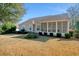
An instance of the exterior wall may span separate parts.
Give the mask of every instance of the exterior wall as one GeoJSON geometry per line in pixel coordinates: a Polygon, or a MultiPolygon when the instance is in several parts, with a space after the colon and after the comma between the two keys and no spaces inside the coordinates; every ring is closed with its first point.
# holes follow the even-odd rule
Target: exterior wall
{"type": "Polygon", "coordinates": [[[68,33],[69,32],[69,21],[68,20],[56,20],[56,21],[34,21],[34,24],[33,21],[30,21],[26,23],[23,23],[23,25],[22,24],[20,25],[20,29],[24,28],[26,31],[36,32],[37,34],[38,32],[43,32],[44,33],[44,32],[47,32],[49,34],[49,33],[54,33],[54,35],[56,35],[56,33],[60,32],[59,33],[62,33],[62,36],[64,36],[64,33],[68,33]],[[34,26],[33,25],[34,25],[34,26]],[[33,28],[34,27],[34,28],[33,28]],[[33,30],[34,29],[34,30],[33,30]]]}
{"type": "Polygon", "coordinates": [[[20,29],[25,29],[27,31],[33,31],[33,26],[31,21],[27,22],[24,23],[20,24],[19,25],[19,29],[22,30],[20,29]]]}

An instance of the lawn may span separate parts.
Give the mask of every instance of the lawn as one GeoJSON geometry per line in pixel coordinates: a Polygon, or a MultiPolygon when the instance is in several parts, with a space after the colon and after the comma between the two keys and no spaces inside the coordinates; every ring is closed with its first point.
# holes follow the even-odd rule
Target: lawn
{"type": "Polygon", "coordinates": [[[74,55],[78,56],[77,55],[79,56],[79,41],[77,40],[67,40],[62,38],[61,40],[61,38],[57,38],[49,37],[41,36],[37,39],[33,40],[34,39],[30,40],[22,38],[23,35],[21,34],[17,35],[13,34],[10,35],[0,35],[0,55],[4,56],[2,55],[7,56],[5,55],[12,56],[76,56],[74,55]]]}

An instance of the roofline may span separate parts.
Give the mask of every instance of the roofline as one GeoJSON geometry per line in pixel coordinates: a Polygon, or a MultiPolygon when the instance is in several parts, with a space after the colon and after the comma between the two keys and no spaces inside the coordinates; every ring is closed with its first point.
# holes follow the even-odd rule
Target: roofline
{"type": "Polygon", "coordinates": [[[68,13],[66,13],[63,13],[59,14],[51,15],[43,16],[31,18],[19,24],[22,24],[28,21],[31,21],[35,19],[40,18],[51,16],[54,16],[52,17],[61,15],[66,14],[68,13]]]}

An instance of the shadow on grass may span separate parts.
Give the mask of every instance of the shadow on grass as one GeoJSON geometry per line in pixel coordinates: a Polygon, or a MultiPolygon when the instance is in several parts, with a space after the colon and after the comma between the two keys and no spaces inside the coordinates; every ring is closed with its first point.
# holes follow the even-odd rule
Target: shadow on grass
{"type": "Polygon", "coordinates": [[[27,40],[31,40],[36,41],[45,42],[49,40],[50,39],[54,40],[52,39],[59,39],[56,41],[79,41],[79,39],[74,38],[76,39],[70,38],[71,39],[60,38],[47,36],[40,36],[39,34],[39,37],[35,39],[26,39],[24,38],[25,34],[15,34],[17,35],[13,34],[6,34],[7,36],[11,36],[11,38],[18,38],[27,40]],[[14,35],[14,36],[13,37],[13,35],[14,35]]]}
{"type": "MultiPolygon", "coordinates": [[[[39,36],[38,38],[34,39],[26,39],[27,40],[31,40],[44,42],[48,41],[49,37],[47,36],[39,36]]],[[[16,38],[25,39],[24,37],[24,35],[20,35],[16,36],[12,37],[12,38],[16,38]]]]}

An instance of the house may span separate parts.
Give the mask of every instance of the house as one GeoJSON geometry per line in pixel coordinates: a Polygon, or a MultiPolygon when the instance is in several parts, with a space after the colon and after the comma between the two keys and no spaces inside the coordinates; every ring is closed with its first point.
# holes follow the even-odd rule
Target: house
{"type": "Polygon", "coordinates": [[[19,29],[25,29],[27,31],[39,33],[40,32],[44,33],[45,31],[49,36],[49,33],[54,33],[55,36],[57,32],[58,33],[61,33],[63,37],[65,33],[69,33],[70,23],[70,21],[68,15],[66,13],[62,13],[64,14],[52,15],[46,16],[33,18],[26,21],[20,24],[19,25],[19,29]]]}

